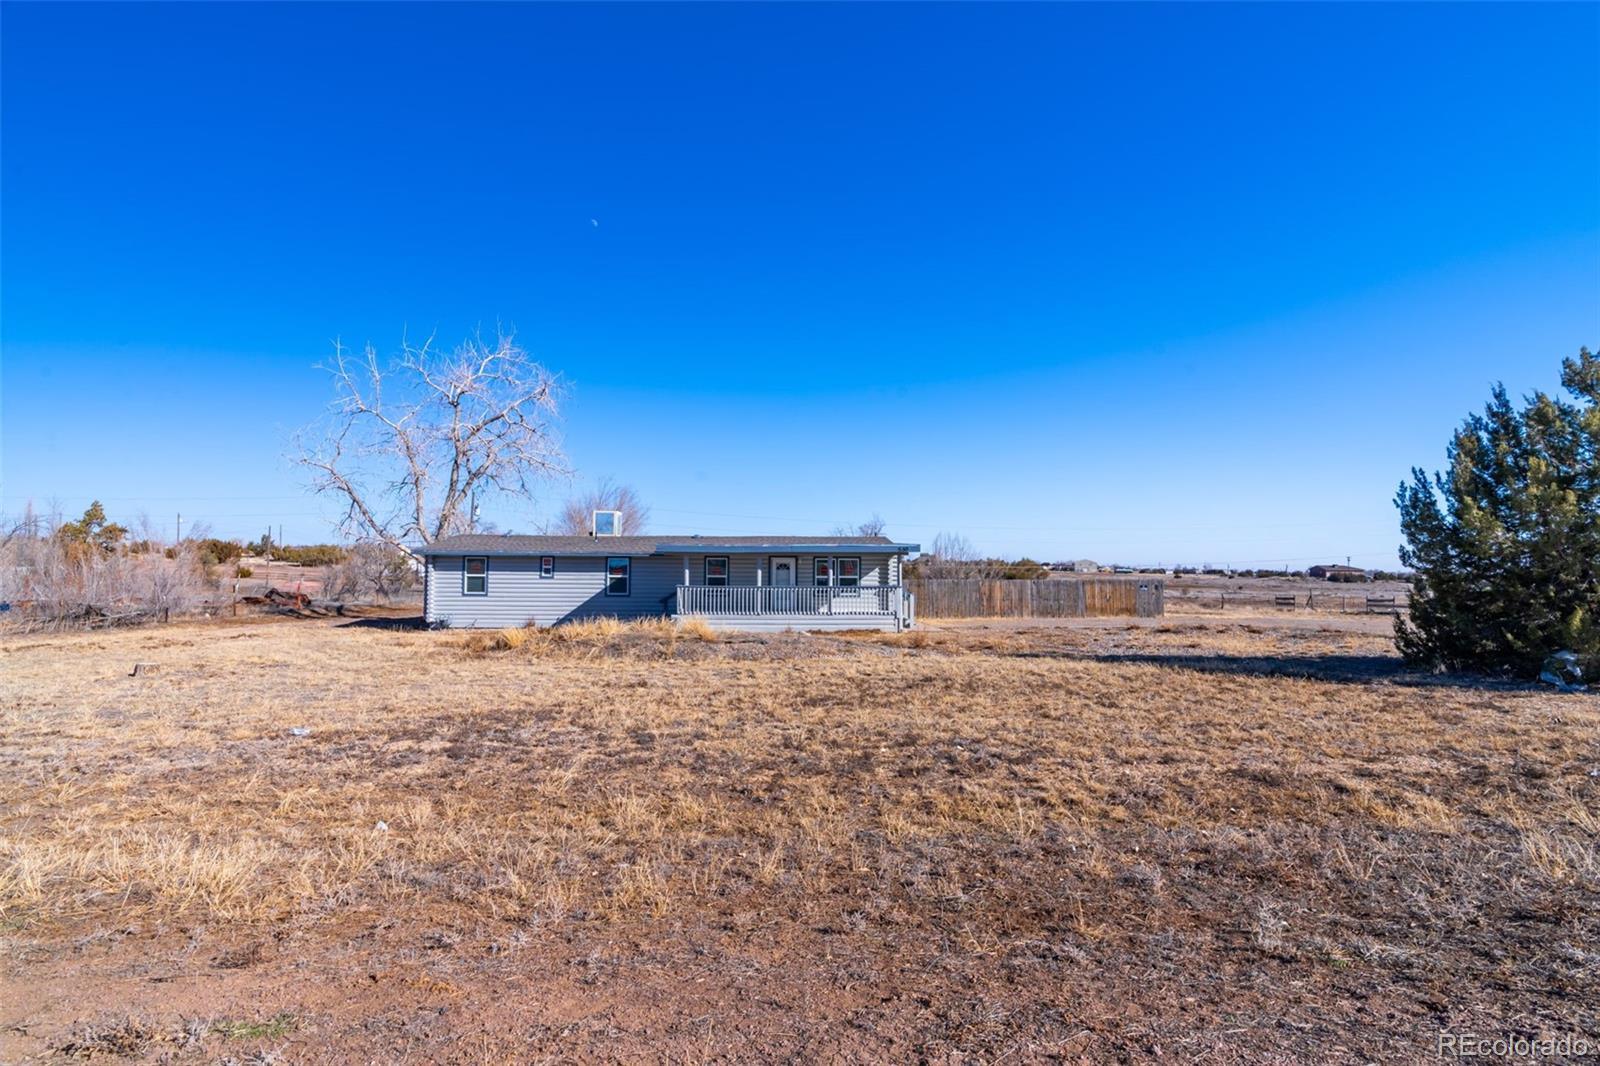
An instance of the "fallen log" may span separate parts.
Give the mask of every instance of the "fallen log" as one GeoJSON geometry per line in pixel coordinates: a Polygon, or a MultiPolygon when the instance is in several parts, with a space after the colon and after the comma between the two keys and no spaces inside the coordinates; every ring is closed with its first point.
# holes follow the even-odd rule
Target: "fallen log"
{"type": "Polygon", "coordinates": [[[269,588],[259,595],[241,597],[240,602],[248,605],[272,609],[305,617],[325,617],[343,613],[342,604],[332,601],[315,601],[304,593],[283,591],[276,588],[269,588]]]}

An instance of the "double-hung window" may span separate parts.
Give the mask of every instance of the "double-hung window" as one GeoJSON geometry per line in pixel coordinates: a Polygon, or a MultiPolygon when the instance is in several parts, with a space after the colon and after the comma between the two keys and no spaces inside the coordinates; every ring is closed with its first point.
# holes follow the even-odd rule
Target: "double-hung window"
{"type": "Polygon", "coordinates": [[[607,572],[606,595],[611,596],[628,596],[630,591],[630,582],[631,560],[626,557],[612,557],[607,559],[607,572]]]}
{"type": "Polygon", "coordinates": [[[554,578],[555,560],[553,556],[542,556],[540,560],[540,577],[545,579],[554,578]]]}
{"type": "Polygon", "coordinates": [[[815,557],[814,562],[814,585],[819,586],[827,586],[832,584],[831,560],[826,557],[815,557]]]}
{"type": "Polygon", "coordinates": [[[464,585],[463,592],[467,595],[487,595],[487,579],[488,561],[487,557],[465,557],[464,562],[464,585]]]}
{"type": "Polygon", "coordinates": [[[861,559],[853,557],[841,557],[836,560],[837,573],[836,578],[837,584],[841,586],[853,587],[861,585],[860,575],[861,559]]]}
{"type": "Polygon", "coordinates": [[[704,583],[708,586],[728,586],[729,562],[728,557],[719,557],[707,556],[704,561],[704,583]]]}

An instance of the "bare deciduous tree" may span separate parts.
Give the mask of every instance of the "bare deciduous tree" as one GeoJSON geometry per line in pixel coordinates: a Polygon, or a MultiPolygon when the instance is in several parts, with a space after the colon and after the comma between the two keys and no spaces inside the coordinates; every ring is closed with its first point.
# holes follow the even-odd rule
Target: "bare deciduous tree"
{"type": "Polygon", "coordinates": [[[19,522],[0,522],[8,528],[0,539],[0,603],[9,606],[3,621],[26,628],[136,624],[161,620],[189,611],[199,604],[203,591],[202,571],[189,541],[163,551],[158,541],[145,542],[142,552],[123,546],[85,548],[85,541],[78,536],[83,526],[64,523],[58,513],[38,517],[30,505],[19,522]]]}
{"type": "Polygon", "coordinates": [[[346,558],[329,569],[325,583],[325,591],[331,597],[349,600],[370,599],[386,603],[398,593],[415,587],[417,583],[411,557],[384,544],[369,542],[356,545],[346,558]]]}
{"type": "Polygon", "coordinates": [[[494,494],[532,499],[538,481],[567,471],[553,425],[558,413],[560,382],[505,333],[490,343],[475,335],[447,354],[435,349],[433,337],[419,346],[403,340],[401,353],[386,366],[369,344],[358,358],[337,342],[329,370],[337,395],[328,423],[301,433],[297,461],[312,472],[314,490],[336,497],[345,508],[341,529],[357,541],[377,541],[403,551],[407,541],[426,543],[470,528],[473,494],[494,494]]]}
{"type": "Polygon", "coordinates": [[[192,610],[202,599],[202,567],[190,543],[175,545],[172,559],[162,556],[133,562],[128,598],[152,619],[159,617],[163,621],[192,610]]]}
{"type": "Polygon", "coordinates": [[[967,538],[958,533],[942,532],[935,536],[929,551],[917,560],[917,572],[925,578],[995,578],[1003,576],[1003,565],[994,560],[983,558],[967,538]]]}
{"type": "Polygon", "coordinates": [[[619,511],[621,515],[618,531],[619,535],[636,535],[646,531],[650,515],[650,509],[631,486],[615,484],[610,478],[598,482],[592,489],[568,499],[554,523],[548,528],[548,532],[559,535],[584,535],[591,532],[592,512],[599,510],[619,511]]]}
{"type": "Polygon", "coordinates": [[[928,552],[919,560],[919,569],[925,576],[933,578],[973,576],[969,571],[978,561],[978,553],[965,537],[957,533],[941,532],[935,536],[928,552]]]}
{"type": "Polygon", "coordinates": [[[831,534],[835,536],[882,536],[886,527],[886,521],[875,511],[871,517],[852,528],[844,525],[835,526],[831,534]]]}

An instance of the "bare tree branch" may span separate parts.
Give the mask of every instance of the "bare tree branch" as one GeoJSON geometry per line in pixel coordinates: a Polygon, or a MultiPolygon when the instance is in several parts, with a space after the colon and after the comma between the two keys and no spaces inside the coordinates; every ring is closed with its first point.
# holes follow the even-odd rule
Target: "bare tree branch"
{"type": "Polygon", "coordinates": [[[838,525],[833,528],[830,535],[839,536],[882,536],[886,527],[886,521],[875,511],[871,517],[853,527],[845,525],[838,525]]]}
{"type": "Polygon", "coordinates": [[[370,344],[357,359],[338,341],[327,369],[337,395],[325,424],[305,430],[297,439],[297,462],[310,472],[312,488],[343,503],[342,532],[360,541],[377,541],[402,550],[409,541],[426,543],[468,529],[474,492],[532,499],[539,482],[568,472],[554,426],[562,393],[560,382],[503,332],[491,342],[476,334],[448,354],[439,352],[431,335],[419,345],[404,337],[398,357],[386,367],[370,344]]]}
{"type": "Polygon", "coordinates": [[[921,576],[929,578],[981,578],[992,579],[1004,577],[1005,564],[997,559],[984,558],[966,537],[958,533],[942,532],[935,536],[929,551],[918,559],[916,565],[921,576]]]}
{"type": "Polygon", "coordinates": [[[622,512],[617,532],[621,535],[635,535],[645,532],[650,519],[650,509],[632,486],[617,484],[605,477],[590,490],[568,499],[554,523],[547,527],[547,532],[559,535],[583,535],[589,533],[593,512],[599,510],[612,510],[622,512]]]}

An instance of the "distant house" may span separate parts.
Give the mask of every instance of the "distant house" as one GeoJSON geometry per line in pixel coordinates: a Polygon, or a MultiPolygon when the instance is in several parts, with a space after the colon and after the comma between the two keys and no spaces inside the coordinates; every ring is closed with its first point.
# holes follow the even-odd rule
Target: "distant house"
{"type": "Polygon", "coordinates": [[[1074,573],[1098,573],[1100,568],[1095,561],[1087,559],[1073,560],[1069,565],[1070,571],[1074,573]]]}
{"type": "Polygon", "coordinates": [[[1352,566],[1337,564],[1311,566],[1307,572],[1308,576],[1315,579],[1321,579],[1333,582],[1344,582],[1349,583],[1370,581],[1370,575],[1366,570],[1352,566]]]}
{"type": "Polygon", "coordinates": [[[716,628],[754,630],[870,628],[897,631],[913,624],[913,604],[901,583],[906,554],[920,547],[879,536],[546,536],[473,534],[444,537],[416,551],[424,560],[424,611],[427,623],[452,627],[546,626],[583,618],[701,617],[716,628]]]}

